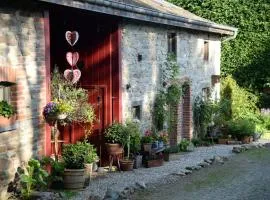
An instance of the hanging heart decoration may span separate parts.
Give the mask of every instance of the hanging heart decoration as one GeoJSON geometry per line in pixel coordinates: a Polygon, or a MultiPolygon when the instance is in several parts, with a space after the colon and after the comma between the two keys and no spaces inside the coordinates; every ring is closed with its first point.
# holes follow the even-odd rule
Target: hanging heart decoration
{"type": "Polygon", "coordinates": [[[79,38],[79,33],[76,31],[67,31],[65,34],[66,39],[68,43],[72,46],[74,46],[77,42],[79,38]]]}
{"type": "Polygon", "coordinates": [[[79,53],[77,52],[67,52],[66,55],[66,59],[70,66],[74,67],[74,65],[75,67],[79,59],[79,53]]]}
{"type": "Polygon", "coordinates": [[[77,69],[73,70],[68,69],[64,71],[64,76],[66,80],[70,81],[74,84],[79,81],[79,80],[81,76],[81,71],[77,69]]]}

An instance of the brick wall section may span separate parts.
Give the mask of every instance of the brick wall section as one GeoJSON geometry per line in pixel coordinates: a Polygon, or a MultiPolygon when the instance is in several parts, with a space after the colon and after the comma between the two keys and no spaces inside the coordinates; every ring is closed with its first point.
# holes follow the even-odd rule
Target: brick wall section
{"type": "Polygon", "coordinates": [[[182,118],[181,126],[182,130],[178,130],[179,135],[181,131],[181,137],[184,138],[188,139],[192,139],[193,134],[192,133],[192,108],[191,93],[191,89],[189,85],[187,85],[185,91],[183,92],[185,92],[182,98],[182,104],[181,102],[182,110],[182,116],[179,118],[182,118]]]}
{"type": "Polygon", "coordinates": [[[45,125],[41,115],[43,106],[46,104],[45,55],[44,22],[42,12],[34,11],[23,11],[12,9],[5,10],[1,8],[0,15],[0,66],[12,68],[16,71],[16,85],[12,87],[11,102],[15,107],[17,111],[16,129],[0,133],[0,199],[6,199],[6,184],[12,179],[17,168],[21,163],[26,161],[31,157],[43,154],[44,147],[45,125]]]}

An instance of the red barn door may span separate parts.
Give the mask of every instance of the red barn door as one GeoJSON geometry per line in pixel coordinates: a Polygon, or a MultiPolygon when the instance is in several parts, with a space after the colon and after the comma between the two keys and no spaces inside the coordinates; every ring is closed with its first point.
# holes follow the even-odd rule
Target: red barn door
{"type": "MultiPolygon", "coordinates": [[[[78,66],[82,73],[79,85],[89,91],[88,92],[89,101],[94,106],[96,118],[90,138],[90,142],[96,146],[102,158],[105,156],[104,147],[104,129],[115,120],[117,121],[121,120],[121,112],[120,105],[121,101],[120,96],[120,79],[119,56],[119,38],[118,23],[116,19],[114,19],[99,15],[82,14],[72,10],[68,12],[64,9],[54,13],[51,18],[51,48],[52,66],[57,64],[62,72],[66,69],[68,65],[65,60],[65,53],[71,50],[64,38],[65,31],[71,31],[75,30],[79,32],[80,35],[78,43],[74,47],[73,51],[78,51],[80,55],[78,66]]],[[[73,143],[83,138],[85,134],[83,127],[78,124],[74,124],[73,126],[64,128],[62,136],[65,143],[73,143]]]]}

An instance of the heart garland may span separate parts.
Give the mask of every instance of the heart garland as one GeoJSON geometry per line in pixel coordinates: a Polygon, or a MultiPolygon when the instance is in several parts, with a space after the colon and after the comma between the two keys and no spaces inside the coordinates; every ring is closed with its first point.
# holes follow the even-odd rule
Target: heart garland
{"type": "Polygon", "coordinates": [[[79,38],[79,33],[76,31],[67,31],[65,34],[66,39],[68,43],[72,46],[74,46],[77,42],[79,38]]]}
{"type": "Polygon", "coordinates": [[[64,71],[64,75],[65,79],[73,83],[74,84],[79,81],[79,80],[81,76],[81,71],[77,69],[73,70],[68,69],[64,71]]]}
{"type": "Polygon", "coordinates": [[[66,59],[70,66],[74,67],[74,65],[75,67],[79,59],[79,53],[77,52],[67,52],[66,55],[66,59]]]}
{"type": "MultiPolygon", "coordinates": [[[[72,68],[72,69],[68,69],[64,71],[64,75],[65,79],[69,81],[74,84],[78,82],[81,76],[81,71],[78,69],[73,70],[74,66],[75,67],[79,59],[79,53],[77,52],[67,52],[66,55],[66,59],[69,64],[72,68]]],[[[66,40],[70,45],[72,47],[76,44],[79,38],[79,33],[76,31],[66,31],[65,36],[66,40]]]]}

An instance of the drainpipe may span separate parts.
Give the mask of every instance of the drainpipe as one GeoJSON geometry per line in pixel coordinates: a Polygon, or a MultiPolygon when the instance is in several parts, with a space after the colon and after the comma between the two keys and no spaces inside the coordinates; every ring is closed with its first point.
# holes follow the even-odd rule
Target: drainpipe
{"type": "Polygon", "coordinates": [[[238,33],[238,29],[236,28],[235,27],[234,34],[233,35],[225,38],[222,42],[225,42],[235,39],[238,33]]]}

